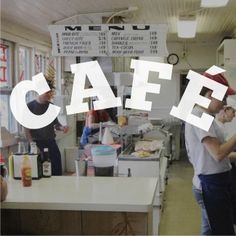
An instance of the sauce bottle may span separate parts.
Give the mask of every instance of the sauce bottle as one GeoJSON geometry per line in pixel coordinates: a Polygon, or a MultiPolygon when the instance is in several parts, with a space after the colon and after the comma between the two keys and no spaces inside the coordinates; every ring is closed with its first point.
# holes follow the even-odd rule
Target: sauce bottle
{"type": "Polygon", "coordinates": [[[38,152],[36,142],[30,142],[30,154],[37,154],[38,152]]]}
{"type": "Polygon", "coordinates": [[[51,161],[49,156],[49,152],[48,148],[44,148],[43,151],[43,155],[42,170],[43,177],[51,177],[52,173],[51,161]]]}
{"type": "Polygon", "coordinates": [[[14,173],[13,172],[13,153],[11,153],[8,159],[8,163],[9,173],[9,177],[13,178],[14,173]]]}
{"type": "Polygon", "coordinates": [[[31,161],[28,155],[26,153],[23,157],[21,165],[21,175],[22,183],[24,187],[30,187],[32,184],[32,172],[31,161]]]}

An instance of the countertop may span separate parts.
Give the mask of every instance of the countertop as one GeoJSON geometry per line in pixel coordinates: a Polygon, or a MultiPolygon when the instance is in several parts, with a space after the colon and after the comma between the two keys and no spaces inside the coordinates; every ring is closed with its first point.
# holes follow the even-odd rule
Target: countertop
{"type": "Polygon", "coordinates": [[[60,176],[54,176],[50,178],[43,178],[39,180],[32,180],[32,187],[23,187],[20,180],[8,179],[8,193],[6,201],[1,203],[1,208],[8,209],[36,209],[59,210],[99,211],[139,212],[148,212],[152,206],[158,181],[158,178],[134,177],[130,178],[124,177],[104,177],[60,176]]]}

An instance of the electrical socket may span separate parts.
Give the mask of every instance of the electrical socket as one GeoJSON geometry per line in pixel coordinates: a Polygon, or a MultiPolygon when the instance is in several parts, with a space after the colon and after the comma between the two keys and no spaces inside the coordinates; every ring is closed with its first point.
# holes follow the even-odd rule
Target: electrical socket
{"type": "Polygon", "coordinates": [[[138,7],[136,6],[129,6],[128,9],[128,11],[137,11],[138,9],[138,7]]]}
{"type": "Polygon", "coordinates": [[[183,50],[185,51],[182,51],[182,58],[185,58],[187,55],[187,51],[183,50]]]}

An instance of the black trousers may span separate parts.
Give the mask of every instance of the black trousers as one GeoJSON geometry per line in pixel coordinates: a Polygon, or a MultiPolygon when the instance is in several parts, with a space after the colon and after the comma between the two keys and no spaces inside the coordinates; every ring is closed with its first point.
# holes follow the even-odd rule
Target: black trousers
{"type": "Polygon", "coordinates": [[[231,169],[232,177],[232,193],[233,203],[234,219],[234,223],[236,226],[236,167],[235,163],[231,163],[232,165],[232,171],[231,169]]]}
{"type": "Polygon", "coordinates": [[[235,235],[233,224],[233,211],[232,188],[232,182],[231,171],[221,173],[217,174],[205,175],[199,175],[202,187],[203,199],[204,203],[207,213],[211,229],[213,235],[235,235]]]}
{"type": "Polygon", "coordinates": [[[61,155],[58,147],[55,140],[36,140],[35,142],[42,153],[44,148],[48,148],[52,166],[52,175],[59,176],[63,175],[62,174],[62,168],[61,155]]]}

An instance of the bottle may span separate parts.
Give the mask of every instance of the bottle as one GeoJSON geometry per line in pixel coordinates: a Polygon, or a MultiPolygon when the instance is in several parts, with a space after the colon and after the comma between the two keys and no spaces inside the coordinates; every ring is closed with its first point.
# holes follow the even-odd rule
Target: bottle
{"type": "Polygon", "coordinates": [[[44,148],[43,151],[43,155],[42,170],[43,177],[51,177],[52,173],[51,165],[51,161],[49,156],[49,152],[48,148],[44,148]]]}
{"type": "Polygon", "coordinates": [[[30,187],[32,184],[32,172],[31,161],[28,155],[26,153],[23,157],[21,164],[21,175],[22,183],[24,187],[30,187]]]}
{"type": "Polygon", "coordinates": [[[21,154],[25,154],[26,152],[26,150],[24,142],[18,142],[18,152],[16,153],[21,154]]]}
{"type": "Polygon", "coordinates": [[[9,177],[12,178],[13,178],[13,153],[11,153],[8,159],[8,163],[9,173],[9,177]]]}
{"type": "Polygon", "coordinates": [[[128,177],[129,177],[133,176],[131,174],[131,170],[132,169],[128,168],[128,177]]]}
{"type": "Polygon", "coordinates": [[[36,142],[30,142],[30,154],[37,154],[38,153],[37,148],[36,142]]]}

